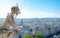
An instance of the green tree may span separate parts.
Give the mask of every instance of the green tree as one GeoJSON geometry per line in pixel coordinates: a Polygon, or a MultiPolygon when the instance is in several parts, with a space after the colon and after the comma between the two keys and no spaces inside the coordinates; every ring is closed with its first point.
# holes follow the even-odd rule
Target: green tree
{"type": "Polygon", "coordinates": [[[38,38],[44,38],[44,34],[40,33],[37,33],[36,36],[38,38]]]}
{"type": "Polygon", "coordinates": [[[31,34],[27,34],[22,37],[24,38],[33,38],[31,34]]]}

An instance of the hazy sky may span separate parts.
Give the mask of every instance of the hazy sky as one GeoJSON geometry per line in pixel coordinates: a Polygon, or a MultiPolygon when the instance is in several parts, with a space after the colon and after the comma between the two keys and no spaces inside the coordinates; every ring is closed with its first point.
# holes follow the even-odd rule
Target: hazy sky
{"type": "Polygon", "coordinates": [[[42,18],[60,18],[60,0],[0,0],[0,18],[5,18],[8,12],[9,13],[10,13],[10,9],[11,7],[16,5],[17,2],[18,4],[21,12],[22,13],[18,15],[17,18],[37,18],[35,17],[42,18]]]}

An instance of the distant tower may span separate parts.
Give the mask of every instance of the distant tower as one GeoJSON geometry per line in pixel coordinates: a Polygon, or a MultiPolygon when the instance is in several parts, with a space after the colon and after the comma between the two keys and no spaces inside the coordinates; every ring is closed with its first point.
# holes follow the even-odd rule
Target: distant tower
{"type": "Polygon", "coordinates": [[[51,35],[51,29],[50,31],[51,28],[46,25],[46,28],[48,32],[48,35],[51,35]]]}
{"type": "Polygon", "coordinates": [[[54,27],[54,33],[57,33],[58,32],[57,27],[54,27]]]}
{"type": "Polygon", "coordinates": [[[23,19],[21,19],[21,26],[23,26],[23,19]]]}
{"type": "Polygon", "coordinates": [[[36,19],[34,19],[33,27],[34,25],[32,32],[33,37],[35,38],[37,36],[35,36],[37,32],[36,31],[36,19]]]}

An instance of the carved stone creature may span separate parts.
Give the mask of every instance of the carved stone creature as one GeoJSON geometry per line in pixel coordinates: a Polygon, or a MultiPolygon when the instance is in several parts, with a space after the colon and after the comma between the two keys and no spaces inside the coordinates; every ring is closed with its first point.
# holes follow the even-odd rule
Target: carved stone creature
{"type": "Polygon", "coordinates": [[[20,12],[18,6],[14,6],[12,7],[11,8],[11,13],[7,15],[7,16],[3,24],[2,25],[1,27],[0,25],[0,31],[2,31],[2,33],[0,33],[0,38],[11,38],[16,34],[20,32],[20,29],[17,27],[15,21],[14,23],[14,18],[17,18],[13,16],[17,16],[20,12]],[[16,29],[15,30],[9,31],[9,27],[12,26],[16,29]]]}

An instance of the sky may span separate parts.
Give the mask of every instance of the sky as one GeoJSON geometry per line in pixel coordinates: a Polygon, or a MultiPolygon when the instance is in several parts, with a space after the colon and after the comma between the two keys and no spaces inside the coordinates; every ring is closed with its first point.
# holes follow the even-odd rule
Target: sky
{"type": "Polygon", "coordinates": [[[16,6],[16,2],[17,3],[21,12],[22,13],[18,15],[17,18],[60,18],[60,0],[0,0],[0,18],[6,18],[7,14],[11,12],[10,10],[12,6],[16,6]]]}

